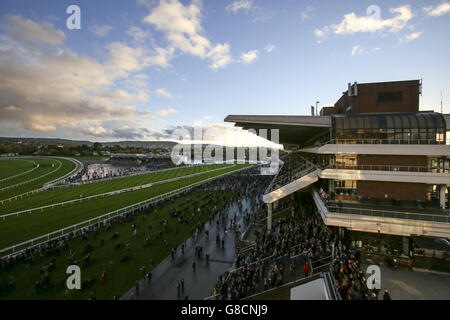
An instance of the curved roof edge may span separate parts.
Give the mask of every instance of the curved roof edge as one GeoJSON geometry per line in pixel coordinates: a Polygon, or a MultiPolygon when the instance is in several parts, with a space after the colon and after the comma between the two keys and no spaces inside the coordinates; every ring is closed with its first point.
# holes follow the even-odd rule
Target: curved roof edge
{"type": "Polygon", "coordinates": [[[246,123],[251,124],[281,125],[303,126],[314,127],[331,127],[331,116],[313,116],[279,115],[229,115],[223,120],[226,122],[233,122],[237,124],[242,124],[246,123]]]}

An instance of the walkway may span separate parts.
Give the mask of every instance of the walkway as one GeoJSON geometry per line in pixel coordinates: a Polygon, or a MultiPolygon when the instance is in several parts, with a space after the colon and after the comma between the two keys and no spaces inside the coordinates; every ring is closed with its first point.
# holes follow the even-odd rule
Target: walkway
{"type": "MultiPolygon", "coordinates": [[[[242,203],[242,212],[239,212],[237,203],[233,203],[228,212],[227,233],[225,240],[224,249],[220,248],[216,245],[216,236],[218,231],[222,240],[224,233],[222,224],[221,223],[218,230],[216,223],[217,217],[214,217],[212,224],[207,223],[204,230],[209,230],[209,238],[206,238],[204,231],[200,234],[196,242],[193,236],[187,240],[184,255],[181,254],[181,245],[177,250],[175,258],[173,262],[170,256],[166,257],[163,261],[152,270],[152,280],[149,285],[145,279],[140,281],[140,289],[139,296],[134,298],[138,300],[163,300],[184,299],[184,295],[177,297],[177,283],[184,277],[185,288],[185,292],[190,300],[198,300],[212,295],[212,291],[217,282],[219,276],[232,267],[236,256],[235,239],[234,231],[228,230],[229,226],[229,220],[237,214],[236,222],[241,225],[241,231],[244,231],[243,211],[249,207],[249,202],[247,198],[242,203]],[[195,247],[198,245],[202,246],[204,251],[200,260],[195,256],[195,247]],[[209,266],[206,266],[206,254],[210,254],[210,261],[209,266]],[[196,263],[196,272],[193,274],[192,265],[194,260],[196,263]]],[[[129,299],[135,291],[135,287],[133,287],[120,299],[129,299]]]]}

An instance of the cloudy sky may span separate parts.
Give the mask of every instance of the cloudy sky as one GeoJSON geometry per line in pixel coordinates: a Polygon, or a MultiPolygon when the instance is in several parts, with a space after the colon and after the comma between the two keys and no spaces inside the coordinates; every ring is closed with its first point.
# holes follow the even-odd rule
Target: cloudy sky
{"type": "Polygon", "coordinates": [[[54,137],[100,141],[132,139],[146,140],[165,139],[177,128],[205,127],[215,129],[214,137],[219,141],[226,140],[236,143],[253,139],[222,121],[229,114],[308,114],[317,100],[323,105],[335,103],[349,82],[370,82],[411,79],[423,79],[422,110],[440,110],[440,93],[444,92],[444,112],[450,113],[450,47],[448,37],[450,26],[450,3],[441,0],[407,1],[378,1],[222,0],[116,0],[54,1],[0,0],[0,136],[54,137]],[[81,11],[81,29],[68,30],[66,23],[68,5],[77,4],[81,11]]]}

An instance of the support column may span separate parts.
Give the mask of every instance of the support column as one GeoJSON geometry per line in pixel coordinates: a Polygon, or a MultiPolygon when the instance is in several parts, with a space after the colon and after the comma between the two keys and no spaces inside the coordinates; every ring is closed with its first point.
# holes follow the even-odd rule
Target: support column
{"type": "Polygon", "coordinates": [[[445,209],[445,206],[446,202],[445,204],[446,199],[445,198],[445,194],[447,187],[446,185],[441,185],[440,188],[440,207],[443,209],[445,209]]]}
{"type": "Polygon", "coordinates": [[[267,224],[267,231],[270,232],[271,232],[272,226],[272,203],[268,203],[267,205],[268,207],[267,224]]]}
{"type": "Polygon", "coordinates": [[[404,255],[409,256],[409,244],[410,242],[409,237],[402,237],[402,250],[404,255]]]}

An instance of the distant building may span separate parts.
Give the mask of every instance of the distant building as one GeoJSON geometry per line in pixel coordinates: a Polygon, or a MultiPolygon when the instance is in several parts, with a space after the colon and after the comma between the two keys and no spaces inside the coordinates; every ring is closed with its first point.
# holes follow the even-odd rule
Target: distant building
{"type": "Polygon", "coordinates": [[[19,153],[3,153],[5,154],[1,154],[0,157],[15,157],[19,156],[19,153]]]}

